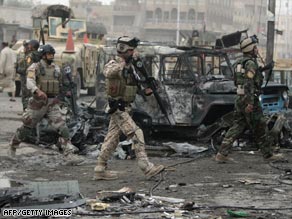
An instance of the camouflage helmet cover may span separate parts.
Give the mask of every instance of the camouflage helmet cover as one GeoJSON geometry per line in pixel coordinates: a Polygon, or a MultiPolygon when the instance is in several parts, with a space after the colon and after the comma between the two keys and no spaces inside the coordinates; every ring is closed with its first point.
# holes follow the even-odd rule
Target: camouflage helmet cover
{"type": "Polygon", "coordinates": [[[117,46],[117,51],[120,53],[126,53],[128,50],[132,50],[134,49],[139,45],[137,44],[141,41],[139,39],[135,37],[133,38],[127,36],[123,36],[118,38],[116,48],[117,46]]]}
{"type": "Polygon", "coordinates": [[[252,51],[257,44],[258,43],[258,39],[256,35],[253,35],[253,36],[243,39],[240,43],[240,49],[241,49],[243,53],[247,53],[252,51]]]}

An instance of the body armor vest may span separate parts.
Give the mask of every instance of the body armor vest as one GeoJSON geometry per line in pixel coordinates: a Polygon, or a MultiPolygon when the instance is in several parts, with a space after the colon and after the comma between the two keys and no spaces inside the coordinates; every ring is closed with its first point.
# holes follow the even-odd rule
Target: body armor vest
{"type": "Polygon", "coordinates": [[[245,64],[248,60],[252,60],[250,59],[252,58],[246,57],[238,61],[235,65],[235,69],[234,73],[235,71],[234,77],[235,75],[234,80],[235,86],[242,86],[244,84],[245,74],[245,64]]]}
{"type": "Polygon", "coordinates": [[[61,76],[60,72],[55,64],[48,65],[41,61],[40,63],[40,67],[38,70],[37,82],[37,86],[44,92],[46,93],[48,97],[54,97],[60,93],[60,82],[61,76]]]}
{"type": "Polygon", "coordinates": [[[121,99],[124,101],[129,103],[134,101],[137,91],[137,81],[134,76],[133,70],[131,65],[130,69],[123,68],[122,77],[119,75],[114,76],[110,77],[106,77],[106,89],[107,95],[115,99],[121,99]]]}
{"type": "Polygon", "coordinates": [[[261,91],[261,87],[263,83],[263,75],[258,70],[258,63],[254,60],[249,57],[244,57],[235,64],[235,76],[234,81],[235,85],[237,88],[237,94],[240,95],[244,95],[244,88],[243,88],[245,77],[246,71],[245,67],[246,63],[250,60],[254,62],[256,66],[256,71],[253,79],[255,87],[255,93],[259,95],[261,91]]]}

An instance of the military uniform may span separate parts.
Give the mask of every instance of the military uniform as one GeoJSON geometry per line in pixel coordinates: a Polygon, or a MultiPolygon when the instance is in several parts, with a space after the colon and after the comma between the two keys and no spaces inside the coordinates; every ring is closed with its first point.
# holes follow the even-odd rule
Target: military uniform
{"type": "Polygon", "coordinates": [[[266,133],[267,130],[266,121],[264,117],[259,99],[261,92],[261,87],[263,83],[263,77],[262,73],[258,70],[259,68],[258,64],[256,59],[247,54],[236,63],[235,76],[235,84],[237,88],[237,96],[235,102],[234,122],[232,127],[228,131],[226,134],[219,151],[222,155],[227,156],[229,153],[234,141],[244,132],[246,128],[250,129],[254,135],[256,144],[260,148],[263,155],[266,158],[270,157],[273,153],[272,148],[267,138],[266,133]],[[245,109],[248,104],[253,105],[253,112],[246,112],[245,109]]]}
{"type": "Polygon", "coordinates": [[[22,101],[23,106],[23,110],[24,112],[27,107],[29,98],[31,97],[31,94],[29,90],[27,89],[26,84],[26,71],[27,69],[32,63],[37,62],[39,61],[37,51],[32,51],[27,54],[26,54],[23,52],[19,54],[18,53],[17,62],[16,72],[20,75],[21,83],[22,101]]]}
{"type": "Polygon", "coordinates": [[[68,108],[73,114],[78,112],[78,107],[76,103],[76,99],[73,97],[76,97],[76,93],[75,84],[72,80],[74,58],[72,57],[64,57],[66,58],[62,59],[62,70],[61,68],[62,76],[62,86],[61,90],[62,96],[61,94],[60,98],[62,101],[64,107],[68,108]],[[74,111],[75,109],[75,113],[74,111]]]}
{"type": "Polygon", "coordinates": [[[67,143],[70,141],[68,128],[65,122],[65,115],[63,115],[59,105],[59,95],[62,89],[62,75],[59,68],[56,64],[52,63],[49,65],[43,60],[37,63],[33,63],[27,70],[27,80],[26,82],[27,88],[33,95],[29,99],[27,108],[23,115],[23,126],[18,129],[11,143],[11,149],[15,151],[18,144],[23,141],[26,141],[26,134],[28,129],[35,128],[38,122],[45,116],[47,117],[51,126],[57,130],[60,135],[60,143],[65,155],[77,150],[77,148],[70,143],[67,143]],[[47,100],[39,98],[34,94],[36,90],[40,90],[47,95],[47,100]]]}
{"type": "Polygon", "coordinates": [[[155,165],[151,162],[149,160],[145,151],[145,145],[143,131],[135,123],[129,114],[131,110],[131,104],[135,99],[137,91],[137,81],[139,77],[132,64],[129,63],[125,65],[125,61],[121,59],[116,60],[112,60],[104,66],[104,73],[106,80],[106,90],[108,97],[109,104],[107,109],[110,116],[110,121],[107,134],[103,143],[100,155],[99,155],[95,169],[95,179],[103,179],[108,180],[117,178],[117,176],[106,170],[107,162],[112,154],[118,146],[120,133],[123,133],[128,139],[132,139],[133,143],[132,146],[135,152],[139,167],[148,178],[159,173],[165,168],[161,165],[155,165]]]}

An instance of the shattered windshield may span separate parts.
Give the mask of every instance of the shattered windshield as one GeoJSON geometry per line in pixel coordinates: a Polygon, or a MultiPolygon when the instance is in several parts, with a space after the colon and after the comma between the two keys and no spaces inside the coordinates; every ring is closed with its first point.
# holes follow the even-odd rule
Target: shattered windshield
{"type": "Polygon", "coordinates": [[[65,28],[61,18],[59,17],[49,17],[49,33],[50,37],[62,38],[66,39],[68,34],[68,30],[71,29],[72,31],[73,37],[79,37],[79,35],[86,32],[86,24],[85,20],[71,19],[66,23],[65,28]]]}
{"type": "Polygon", "coordinates": [[[168,56],[164,57],[163,62],[163,66],[162,73],[164,81],[171,82],[186,82],[195,81],[197,76],[201,74],[200,72],[202,68],[201,64],[201,60],[200,57],[187,54],[181,54],[183,55],[175,56],[168,56]]]}

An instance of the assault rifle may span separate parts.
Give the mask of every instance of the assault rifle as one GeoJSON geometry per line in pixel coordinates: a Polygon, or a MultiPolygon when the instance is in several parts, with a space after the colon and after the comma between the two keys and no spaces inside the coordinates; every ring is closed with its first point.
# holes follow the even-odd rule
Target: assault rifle
{"type": "Polygon", "coordinates": [[[265,72],[263,71],[269,70],[267,74],[267,78],[266,80],[265,87],[266,87],[272,75],[273,67],[274,69],[274,61],[271,61],[271,62],[263,67],[261,67],[259,68],[260,72],[265,72]]]}
{"type": "Polygon", "coordinates": [[[72,70],[70,65],[69,64],[65,64],[63,67],[64,74],[65,74],[69,82],[70,94],[71,92],[70,100],[71,104],[70,104],[71,106],[74,118],[78,117],[77,116],[77,106],[76,101],[74,87],[75,89],[75,84],[72,79],[72,70]]]}
{"type": "Polygon", "coordinates": [[[162,113],[164,114],[170,125],[175,125],[175,122],[171,114],[171,113],[168,112],[160,96],[157,91],[157,88],[158,86],[156,82],[155,78],[149,76],[149,75],[145,67],[144,66],[143,61],[139,58],[134,58],[133,60],[132,58],[132,63],[137,71],[138,71],[142,74],[145,79],[145,81],[144,81],[147,85],[152,91],[155,98],[159,106],[162,113]]]}

